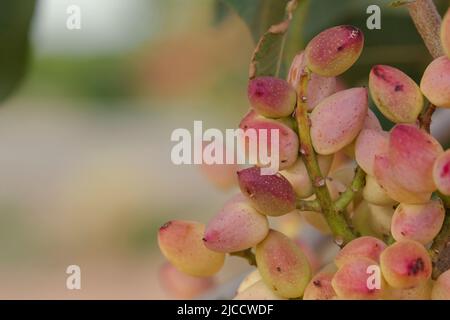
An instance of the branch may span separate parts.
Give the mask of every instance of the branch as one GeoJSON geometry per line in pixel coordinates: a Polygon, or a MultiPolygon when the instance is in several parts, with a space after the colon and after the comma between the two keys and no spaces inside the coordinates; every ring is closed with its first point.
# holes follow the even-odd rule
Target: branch
{"type": "Polygon", "coordinates": [[[305,69],[301,77],[298,92],[296,114],[295,114],[298,125],[299,136],[301,143],[300,152],[302,156],[315,192],[316,196],[326,220],[335,237],[335,241],[338,245],[342,246],[355,238],[355,235],[347,223],[343,215],[336,211],[324,178],[321,173],[317,160],[315,152],[312,145],[310,133],[310,122],[307,110],[306,92],[309,80],[309,70],[305,69]]]}
{"type": "Polygon", "coordinates": [[[433,267],[433,279],[437,278],[440,274],[450,269],[450,197],[437,192],[438,195],[441,199],[446,209],[446,216],[441,230],[434,240],[434,241],[430,249],[430,254],[432,259],[433,267]]]}
{"type": "Polygon", "coordinates": [[[441,18],[432,0],[417,0],[407,5],[410,15],[419,33],[423,39],[425,44],[434,59],[444,55],[444,52],[440,40],[440,34],[441,18]]]}
{"type": "Polygon", "coordinates": [[[256,266],[257,266],[256,259],[254,253],[250,250],[252,249],[246,249],[246,250],[229,253],[230,256],[234,256],[243,258],[247,260],[249,264],[249,265],[256,266]]]}
{"type": "Polygon", "coordinates": [[[430,133],[431,128],[432,116],[436,109],[436,108],[437,107],[430,103],[427,108],[420,117],[419,120],[421,128],[425,130],[429,133],[430,133]]]}
{"type": "Polygon", "coordinates": [[[342,193],[340,197],[336,200],[334,205],[336,210],[339,212],[343,212],[354,198],[355,194],[362,190],[365,184],[365,177],[366,175],[364,171],[358,166],[355,172],[355,175],[353,180],[351,184],[344,193],[342,193]]]}

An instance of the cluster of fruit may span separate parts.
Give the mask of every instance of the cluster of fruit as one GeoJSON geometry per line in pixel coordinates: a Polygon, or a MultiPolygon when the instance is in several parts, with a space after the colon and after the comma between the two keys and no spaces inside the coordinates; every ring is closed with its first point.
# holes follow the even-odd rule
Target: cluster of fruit
{"type": "Polygon", "coordinates": [[[450,299],[450,271],[443,272],[435,281],[431,279],[433,266],[427,249],[443,227],[446,212],[443,200],[450,195],[450,150],[445,152],[439,142],[434,139],[419,120],[424,108],[424,97],[435,107],[450,108],[450,10],[442,25],[441,39],[447,55],[435,59],[424,72],[420,86],[398,68],[382,65],[373,66],[369,76],[369,88],[342,89],[337,78],[354,64],[363,50],[364,36],[360,30],[351,26],[339,26],[325,30],[310,41],[305,50],[294,58],[287,81],[272,77],[260,77],[249,80],[248,93],[251,109],[240,123],[241,129],[279,129],[279,174],[263,175],[257,166],[238,171],[238,179],[241,193],[233,197],[207,225],[190,221],[170,221],[159,229],[158,239],[162,253],[178,270],[197,277],[211,276],[221,269],[227,253],[246,256],[257,268],[240,286],[236,299],[273,299],[292,298],[315,299],[450,299]],[[269,226],[269,217],[279,217],[296,211],[324,233],[332,233],[342,249],[332,263],[315,274],[308,258],[295,240],[269,226]],[[383,115],[396,125],[388,132],[384,131],[377,118],[368,106],[369,91],[373,101],[383,115]],[[370,270],[380,270],[377,287],[369,285],[370,270]],[[348,226],[351,236],[342,236],[335,224],[343,222],[348,226]]]}

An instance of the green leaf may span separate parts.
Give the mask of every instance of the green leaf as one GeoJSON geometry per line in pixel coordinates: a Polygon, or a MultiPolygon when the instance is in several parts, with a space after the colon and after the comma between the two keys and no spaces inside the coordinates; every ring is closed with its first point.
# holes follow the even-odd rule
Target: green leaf
{"type": "Polygon", "coordinates": [[[283,50],[285,35],[289,26],[289,22],[287,20],[277,25],[273,26],[263,35],[258,43],[251,61],[249,75],[250,78],[261,76],[278,76],[280,72],[283,54],[283,50]]]}
{"type": "Polygon", "coordinates": [[[14,89],[18,86],[26,71],[28,63],[28,58],[30,49],[29,40],[29,30],[35,6],[35,0],[20,1],[16,0],[2,0],[0,3],[0,101],[2,101],[12,93],[14,89]]]}
{"type": "Polygon", "coordinates": [[[285,11],[285,19],[280,23],[272,25],[263,35],[258,42],[251,60],[249,74],[250,79],[260,76],[280,76],[282,70],[284,66],[283,64],[285,56],[285,50],[286,40],[291,22],[293,19],[295,11],[298,6],[298,0],[290,0],[286,6],[285,11]]]}
{"type": "Polygon", "coordinates": [[[256,44],[262,36],[271,26],[279,23],[284,19],[286,6],[289,0],[220,0],[234,10],[245,22],[250,30],[256,44]]]}

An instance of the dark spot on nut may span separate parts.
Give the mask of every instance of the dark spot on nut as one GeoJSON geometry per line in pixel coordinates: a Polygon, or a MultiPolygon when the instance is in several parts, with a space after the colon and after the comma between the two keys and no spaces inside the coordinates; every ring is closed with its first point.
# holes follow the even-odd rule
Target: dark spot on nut
{"type": "Polygon", "coordinates": [[[411,263],[408,267],[408,275],[417,275],[419,272],[423,271],[425,267],[424,262],[422,258],[417,258],[416,260],[411,263]]]}

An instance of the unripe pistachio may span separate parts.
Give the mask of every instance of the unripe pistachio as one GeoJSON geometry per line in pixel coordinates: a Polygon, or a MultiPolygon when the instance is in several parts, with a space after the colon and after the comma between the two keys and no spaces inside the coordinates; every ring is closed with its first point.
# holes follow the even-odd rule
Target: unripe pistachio
{"type": "Polygon", "coordinates": [[[437,158],[443,151],[442,147],[436,139],[426,132],[412,125],[400,124],[391,129],[389,144],[389,157],[391,164],[392,172],[397,183],[403,187],[413,192],[420,193],[432,192],[436,190],[436,186],[433,179],[433,167],[437,158]]]}
{"type": "Polygon", "coordinates": [[[363,189],[363,197],[368,203],[379,206],[391,206],[397,204],[397,202],[388,196],[385,190],[381,187],[373,176],[367,175],[366,178],[366,183],[363,189]]]}
{"type": "Polygon", "coordinates": [[[261,243],[257,245],[255,253],[258,269],[266,285],[274,291],[279,296],[287,298],[292,298],[301,297],[311,277],[311,269],[306,257],[296,243],[281,233],[270,229],[268,236],[261,243]]]}
{"type": "Polygon", "coordinates": [[[386,293],[383,297],[383,299],[388,300],[430,300],[432,292],[433,285],[433,281],[429,280],[424,283],[412,288],[403,289],[399,289],[393,288],[389,286],[386,291],[386,293]]]}
{"type": "Polygon", "coordinates": [[[379,120],[374,112],[369,108],[368,111],[363,127],[363,129],[382,130],[383,130],[382,126],[379,120]]]}
{"type": "Polygon", "coordinates": [[[277,295],[261,280],[259,280],[252,285],[236,295],[232,300],[286,300],[277,295]]]}
{"type": "Polygon", "coordinates": [[[376,234],[380,237],[384,237],[389,235],[391,227],[393,212],[394,214],[394,208],[391,206],[387,207],[377,206],[369,204],[370,212],[370,223],[372,228],[376,234]]]}
{"type": "Polygon", "coordinates": [[[325,99],[313,110],[310,116],[311,124],[311,137],[313,146],[317,153],[325,155],[332,154],[336,152],[352,142],[356,137],[362,128],[366,117],[368,108],[367,91],[365,88],[353,88],[336,93],[325,99]]]}
{"type": "Polygon", "coordinates": [[[290,212],[296,209],[296,196],[294,190],[288,180],[278,173],[274,175],[261,175],[261,169],[257,167],[251,167],[238,172],[239,185],[242,192],[250,201],[257,210],[266,215],[273,216],[279,216],[290,212]]]}
{"type": "Polygon", "coordinates": [[[446,195],[450,195],[450,150],[447,151],[440,155],[437,159],[434,165],[433,172],[433,178],[435,183],[437,187],[440,192],[446,195]]]}
{"type": "Polygon", "coordinates": [[[378,266],[377,262],[365,257],[358,257],[348,261],[339,268],[332,280],[332,286],[336,293],[339,299],[356,299],[373,300],[381,298],[383,294],[385,285],[381,279],[381,288],[372,288],[368,285],[368,281],[371,276],[370,269],[378,266]]]}
{"type": "Polygon", "coordinates": [[[446,56],[442,56],[434,60],[426,69],[423,75],[420,86],[422,92],[429,101],[434,105],[438,107],[446,108],[450,108],[450,58],[446,56]]]}
{"type": "Polygon", "coordinates": [[[362,201],[356,208],[352,214],[351,218],[352,224],[359,233],[364,236],[379,236],[373,229],[371,225],[371,212],[368,204],[366,201],[362,201]]]}
{"type": "Polygon", "coordinates": [[[335,77],[345,72],[354,64],[361,54],[364,43],[364,37],[362,31],[352,26],[344,25],[327,29],[320,33],[309,42],[305,50],[308,68],[315,73],[327,77],[335,77]]]}
{"type": "Polygon", "coordinates": [[[258,130],[255,137],[257,146],[254,150],[249,150],[248,146],[250,138],[244,137],[247,155],[255,158],[262,166],[261,162],[266,160],[259,159],[261,149],[268,153],[268,157],[273,158],[275,156],[271,154],[272,146],[272,130],[278,130],[279,160],[278,166],[280,171],[287,168],[294,164],[298,157],[299,142],[297,133],[282,121],[265,118],[259,115],[254,110],[250,110],[240,123],[239,127],[244,130],[244,134],[250,137],[252,136],[250,129],[258,130]],[[261,145],[265,136],[267,138],[265,146],[261,145]],[[260,129],[267,129],[267,135],[260,129]]]}
{"type": "Polygon", "coordinates": [[[243,279],[238,288],[237,291],[238,294],[250,287],[257,282],[261,280],[261,276],[258,270],[256,269],[251,272],[243,279]]]}
{"type": "MultiPolygon", "coordinates": [[[[313,108],[325,98],[336,92],[336,77],[323,77],[317,74],[312,73],[310,79],[309,79],[307,91],[306,95],[306,99],[309,111],[313,110],[313,108]]],[[[296,89],[298,88],[301,78],[306,66],[305,56],[303,52],[295,56],[291,65],[288,76],[288,82],[296,89]]]]}
{"type": "Polygon", "coordinates": [[[275,227],[275,229],[281,232],[290,238],[296,238],[304,225],[302,218],[298,210],[293,211],[288,213],[282,216],[276,217],[278,218],[273,220],[275,221],[271,221],[275,227]]]}
{"type": "MultiPolygon", "coordinates": [[[[295,191],[297,195],[300,199],[304,199],[310,197],[314,192],[312,184],[304,163],[302,159],[298,157],[298,159],[294,165],[280,172],[291,184],[295,191]]],[[[318,155],[317,159],[323,176],[326,176],[329,172],[333,158],[333,155],[322,156],[324,155],[318,155]]]]}
{"type": "Polygon", "coordinates": [[[302,218],[310,225],[322,233],[322,234],[327,235],[331,234],[332,232],[327,222],[322,213],[318,212],[310,211],[302,211],[301,214],[302,218]]]}
{"type": "Polygon", "coordinates": [[[439,276],[434,284],[431,295],[431,299],[434,300],[450,300],[450,270],[447,270],[439,276]]]}
{"type": "Polygon", "coordinates": [[[383,251],[380,257],[380,265],[384,277],[391,287],[403,289],[410,288],[425,284],[431,277],[432,266],[430,257],[427,251],[423,245],[413,240],[402,240],[393,244],[383,251]]]}
{"type": "Polygon", "coordinates": [[[333,276],[335,272],[319,272],[313,277],[306,288],[304,293],[303,300],[330,300],[336,298],[336,293],[333,288],[331,284],[333,276]]]}
{"type": "Polygon", "coordinates": [[[197,222],[176,220],[164,224],[159,230],[158,235],[158,242],[160,249],[163,254],[169,261],[173,265],[179,270],[192,276],[211,276],[220,270],[223,265],[225,256],[223,253],[217,253],[206,248],[202,240],[204,232],[205,226],[197,222]]]}
{"type": "Polygon", "coordinates": [[[445,52],[446,52],[448,58],[450,58],[450,9],[449,9],[442,20],[441,31],[440,36],[441,34],[441,42],[445,52]]]}
{"type": "Polygon", "coordinates": [[[392,218],[391,233],[395,240],[399,241],[403,239],[411,239],[426,245],[432,241],[441,229],[444,221],[445,214],[445,210],[441,201],[439,200],[433,200],[427,203],[419,205],[401,204],[397,207],[392,218]]]}
{"type": "Polygon", "coordinates": [[[264,239],[268,232],[269,228],[267,217],[261,214],[255,209],[251,205],[248,200],[240,194],[232,198],[233,201],[228,202],[222,209],[207,225],[203,239],[205,246],[209,249],[218,252],[222,252],[226,253],[244,250],[254,246],[264,239]]]}
{"type": "MultiPolygon", "coordinates": [[[[353,180],[355,173],[356,167],[356,163],[353,161],[346,164],[335,170],[329,174],[329,178],[330,178],[334,181],[336,180],[346,188],[350,186],[353,180]]],[[[341,192],[341,190],[338,191],[341,192]]]]}
{"type": "Polygon", "coordinates": [[[396,123],[414,123],[423,108],[423,96],[417,84],[407,75],[398,69],[390,66],[382,65],[377,65],[372,68],[369,78],[369,87],[371,95],[376,105],[383,115],[390,120],[396,123]]]}
{"type": "Polygon", "coordinates": [[[368,236],[364,236],[355,239],[348,243],[336,256],[334,260],[337,267],[340,268],[349,261],[353,259],[363,257],[368,258],[378,263],[380,254],[386,247],[385,243],[379,239],[372,237],[368,236]]]}
{"type": "Polygon", "coordinates": [[[266,117],[275,118],[288,117],[294,110],[297,97],[294,89],[287,81],[273,77],[259,77],[249,81],[248,88],[248,97],[251,105],[256,112],[266,117]]]}
{"type": "Polygon", "coordinates": [[[416,193],[409,190],[397,183],[393,176],[391,165],[389,158],[386,154],[381,154],[376,156],[375,155],[374,168],[374,175],[378,183],[386,192],[389,197],[398,202],[413,204],[419,204],[428,202],[431,196],[431,192],[427,193],[416,193]]]}
{"type": "Polygon", "coordinates": [[[193,299],[197,297],[201,294],[213,288],[215,284],[214,277],[194,277],[181,272],[169,263],[165,263],[162,267],[159,274],[161,284],[171,297],[178,299],[193,299]]]}
{"type": "Polygon", "coordinates": [[[374,165],[375,155],[385,153],[388,151],[389,139],[389,134],[383,131],[370,129],[363,129],[358,136],[356,140],[355,149],[355,159],[359,166],[369,175],[374,175],[374,165]]]}

